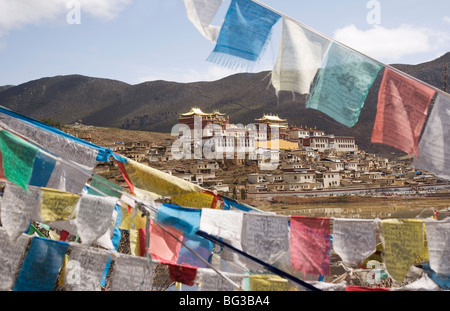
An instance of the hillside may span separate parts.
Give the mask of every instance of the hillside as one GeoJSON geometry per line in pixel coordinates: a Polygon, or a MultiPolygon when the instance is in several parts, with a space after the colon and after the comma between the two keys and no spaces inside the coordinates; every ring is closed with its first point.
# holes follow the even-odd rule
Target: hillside
{"type": "MultiPolygon", "coordinates": [[[[12,110],[36,119],[52,119],[68,125],[82,119],[83,124],[105,127],[168,133],[176,123],[179,113],[188,112],[192,106],[198,106],[207,113],[217,109],[229,115],[232,123],[250,124],[264,113],[274,113],[288,119],[290,124],[314,126],[329,133],[353,136],[362,149],[372,152],[386,154],[394,152],[398,155],[403,153],[395,149],[382,145],[370,143],[370,137],[376,113],[377,95],[382,75],[382,71],[369,94],[358,123],[352,128],[347,128],[318,111],[304,108],[305,98],[297,95],[294,101],[291,92],[281,92],[278,106],[274,88],[270,85],[270,71],[251,74],[237,74],[212,82],[179,83],[163,81],[153,81],[135,85],[130,85],[119,81],[75,75],[50,77],[32,81],[16,86],[0,87],[0,104],[12,110]]],[[[450,63],[450,52],[438,59],[418,65],[393,65],[401,70],[442,89],[445,64],[450,63]]]]}

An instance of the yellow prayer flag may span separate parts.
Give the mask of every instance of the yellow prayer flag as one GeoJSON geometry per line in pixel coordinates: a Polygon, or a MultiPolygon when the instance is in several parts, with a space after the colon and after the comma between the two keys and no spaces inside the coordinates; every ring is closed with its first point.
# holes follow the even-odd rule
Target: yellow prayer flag
{"type": "Polygon", "coordinates": [[[180,206],[186,207],[197,208],[210,208],[214,199],[214,196],[210,194],[206,193],[199,192],[195,192],[193,193],[185,194],[183,195],[175,196],[171,198],[174,203],[180,206]]]}
{"type": "Polygon", "coordinates": [[[58,190],[46,188],[42,188],[41,205],[41,216],[44,222],[52,222],[62,220],[67,220],[70,218],[74,218],[74,213],[76,205],[80,198],[80,195],[60,191],[58,190]]]}
{"type": "Polygon", "coordinates": [[[202,192],[203,190],[200,186],[186,181],[182,179],[137,162],[129,159],[127,159],[127,163],[123,164],[129,178],[134,187],[153,194],[155,198],[162,197],[171,197],[194,192],[202,192]]]}
{"type": "Polygon", "coordinates": [[[298,289],[290,284],[287,280],[275,275],[250,275],[250,291],[298,291],[298,289]]]}
{"type": "Polygon", "coordinates": [[[128,212],[128,207],[121,206],[122,214],[123,216],[122,221],[118,228],[124,230],[132,230],[136,229],[136,230],[145,228],[146,224],[146,217],[142,217],[142,212],[134,209],[129,211],[128,212]]]}
{"type": "Polygon", "coordinates": [[[386,266],[386,270],[393,279],[398,282],[402,282],[407,273],[418,257],[424,250],[424,225],[421,220],[413,219],[388,219],[381,221],[381,231],[383,238],[384,262],[386,266]]]}
{"type": "Polygon", "coordinates": [[[130,249],[131,255],[141,257],[140,252],[139,234],[138,230],[129,229],[130,237],[129,236],[130,243],[130,249]]]}

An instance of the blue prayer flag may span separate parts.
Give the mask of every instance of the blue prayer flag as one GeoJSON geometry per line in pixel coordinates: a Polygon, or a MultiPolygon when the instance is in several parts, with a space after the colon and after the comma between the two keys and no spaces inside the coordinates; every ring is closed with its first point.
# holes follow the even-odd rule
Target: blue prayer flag
{"type": "Polygon", "coordinates": [[[239,67],[244,64],[250,67],[253,63],[259,59],[269,38],[272,28],[282,16],[269,10],[254,2],[247,0],[233,0],[230,5],[218,37],[216,45],[208,60],[209,61],[229,67],[239,67]]]}
{"type": "Polygon", "coordinates": [[[325,60],[325,67],[320,69],[312,88],[311,95],[306,103],[306,107],[318,110],[324,113],[335,120],[348,127],[354,126],[358,120],[367,95],[379,72],[383,66],[359,54],[337,44],[332,44],[325,60]]]}
{"type": "Polygon", "coordinates": [[[12,291],[52,291],[54,288],[69,244],[65,242],[57,241],[39,237],[33,237],[29,250],[17,278],[12,291]]]}

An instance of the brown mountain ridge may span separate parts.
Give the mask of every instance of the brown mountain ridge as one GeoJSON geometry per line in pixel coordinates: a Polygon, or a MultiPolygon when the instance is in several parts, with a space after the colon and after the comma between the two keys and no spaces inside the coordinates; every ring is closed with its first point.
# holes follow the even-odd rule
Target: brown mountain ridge
{"type": "MultiPolygon", "coordinates": [[[[305,108],[306,97],[297,95],[294,99],[290,92],[281,92],[277,101],[274,88],[270,85],[270,72],[236,74],[216,81],[208,82],[179,83],[159,80],[132,85],[120,81],[75,75],[48,77],[32,81],[16,86],[0,86],[0,105],[35,119],[51,119],[66,124],[82,120],[83,124],[106,127],[169,133],[176,123],[179,113],[188,112],[194,105],[206,112],[218,110],[229,115],[232,123],[250,124],[265,113],[272,113],[288,120],[290,124],[312,126],[340,136],[354,136],[358,145],[363,149],[373,153],[402,155],[401,151],[382,145],[369,143],[376,112],[378,91],[383,71],[381,71],[369,93],[358,122],[353,128],[349,128],[335,121],[319,111],[305,108]]],[[[443,77],[446,64],[450,63],[450,52],[430,62],[414,65],[395,64],[393,66],[438,88],[444,88],[443,77]]]]}

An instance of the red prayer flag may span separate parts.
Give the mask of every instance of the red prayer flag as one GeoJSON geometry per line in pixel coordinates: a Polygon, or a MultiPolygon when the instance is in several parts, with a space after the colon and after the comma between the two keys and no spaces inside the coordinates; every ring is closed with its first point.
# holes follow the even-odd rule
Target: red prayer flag
{"type": "Polygon", "coordinates": [[[195,267],[185,265],[171,264],[167,264],[169,269],[169,274],[172,281],[177,282],[188,285],[188,286],[192,286],[194,285],[194,281],[196,277],[197,272],[197,268],[195,267]]]}
{"type": "Polygon", "coordinates": [[[386,68],[380,88],[379,93],[377,109],[377,113],[371,139],[372,143],[379,143],[391,146],[410,154],[417,154],[417,148],[419,140],[428,112],[429,105],[435,93],[433,89],[386,68]]]}
{"type": "Polygon", "coordinates": [[[345,289],[345,291],[389,291],[391,290],[387,288],[373,287],[355,286],[347,286],[345,289]]]}
{"type": "Polygon", "coordinates": [[[330,230],[330,219],[328,218],[298,216],[291,216],[291,235],[290,239],[291,257],[291,265],[297,270],[307,274],[320,275],[325,275],[329,274],[330,268],[331,237],[330,230]]]}

